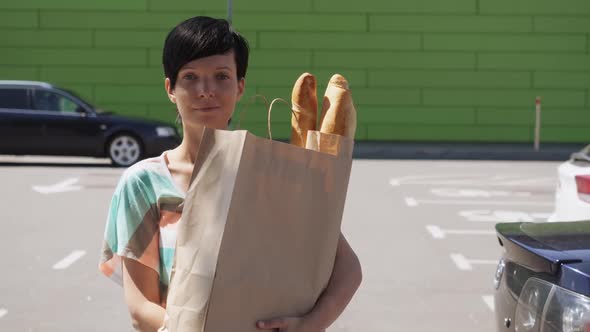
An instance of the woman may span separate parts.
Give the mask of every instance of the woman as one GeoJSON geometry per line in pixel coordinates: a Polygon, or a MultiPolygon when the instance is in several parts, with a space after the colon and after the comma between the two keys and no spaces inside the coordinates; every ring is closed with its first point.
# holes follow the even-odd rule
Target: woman
{"type": "MultiPolygon", "coordinates": [[[[198,128],[204,126],[219,129],[226,129],[237,103],[244,93],[249,51],[247,41],[230,27],[228,21],[206,17],[194,17],[183,22],[174,28],[166,38],[163,54],[163,65],[166,78],[164,85],[170,101],[176,105],[178,116],[182,122],[184,137],[178,148],[164,152],[161,156],[144,160],[127,169],[122,176],[113,196],[106,227],[104,248],[99,269],[108,276],[122,281],[126,300],[135,329],[142,331],[156,331],[163,324],[167,291],[174,253],[176,237],[176,226],[181,214],[181,204],[186,194],[201,138],[198,128]]],[[[361,271],[358,259],[342,234],[338,246],[333,274],[327,287],[312,310],[302,317],[262,317],[256,326],[262,330],[298,331],[305,332],[324,331],[342,312],[359,286],[361,279],[361,271]]]]}

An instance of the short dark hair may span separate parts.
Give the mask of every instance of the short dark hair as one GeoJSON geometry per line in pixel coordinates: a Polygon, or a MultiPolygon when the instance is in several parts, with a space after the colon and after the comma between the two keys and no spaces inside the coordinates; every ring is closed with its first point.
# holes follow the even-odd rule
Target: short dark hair
{"type": "Polygon", "coordinates": [[[165,40],[162,59],[165,76],[170,79],[170,87],[174,89],[178,74],[182,66],[193,60],[214,55],[225,54],[232,50],[234,51],[238,80],[245,78],[248,64],[249,48],[247,40],[232,28],[231,24],[227,20],[203,16],[196,16],[180,23],[170,32],[165,40]]]}

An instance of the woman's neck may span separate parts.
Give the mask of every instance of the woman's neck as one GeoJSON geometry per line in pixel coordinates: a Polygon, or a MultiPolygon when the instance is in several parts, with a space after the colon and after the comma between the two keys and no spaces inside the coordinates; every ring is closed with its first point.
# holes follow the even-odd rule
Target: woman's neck
{"type": "Polygon", "coordinates": [[[189,163],[192,165],[194,165],[199,149],[202,138],[203,128],[184,128],[184,133],[183,138],[181,144],[177,148],[177,158],[179,158],[182,163],[189,163]]]}

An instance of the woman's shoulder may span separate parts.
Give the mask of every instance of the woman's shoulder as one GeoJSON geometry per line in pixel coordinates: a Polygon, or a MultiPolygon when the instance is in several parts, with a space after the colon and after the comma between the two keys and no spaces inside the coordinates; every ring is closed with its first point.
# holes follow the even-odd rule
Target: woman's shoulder
{"type": "Polygon", "coordinates": [[[124,171],[123,176],[129,177],[130,176],[137,177],[141,177],[149,175],[154,173],[159,174],[165,173],[165,168],[164,160],[162,155],[145,159],[144,159],[136,163],[129,167],[124,171]]]}
{"type": "Polygon", "coordinates": [[[121,176],[120,185],[125,186],[139,187],[144,190],[148,190],[159,196],[161,194],[171,191],[175,192],[176,190],[170,174],[165,162],[163,154],[159,156],[145,159],[140,161],[126,169],[121,176]]]}

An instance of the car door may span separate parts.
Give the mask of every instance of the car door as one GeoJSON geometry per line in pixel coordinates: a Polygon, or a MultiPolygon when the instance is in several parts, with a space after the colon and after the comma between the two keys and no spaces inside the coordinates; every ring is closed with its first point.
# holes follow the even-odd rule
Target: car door
{"type": "Polygon", "coordinates": [[[43,121],[41,117],[31,108],[31,89],[25,86],[6,86],[0,88],[0,153],[7,154],[39,154],[39,150],[42,149],[43,121]]]}
{"type": "Polygon", "coordinates": [[[42,114],[44,118],[43,135],[47,152],[56,155],[69,155],[92,156],[96,155],[102,148],[101,143],[102,131],[100,122],[95,113],[85,107],[77,100],[71,96],[59,90],[51,90],[39,88],[33,90],[33,105],[38,112],[42,114]]]}

